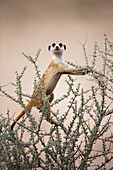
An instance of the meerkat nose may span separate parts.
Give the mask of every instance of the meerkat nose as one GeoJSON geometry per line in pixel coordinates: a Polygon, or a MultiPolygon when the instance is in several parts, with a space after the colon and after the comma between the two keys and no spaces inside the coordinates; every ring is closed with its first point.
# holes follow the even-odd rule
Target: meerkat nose
{"type": "Polygon", "coordinates": [[[55,49],[58,50],[59,50],[59,47],[57,45],[55,49]]]}

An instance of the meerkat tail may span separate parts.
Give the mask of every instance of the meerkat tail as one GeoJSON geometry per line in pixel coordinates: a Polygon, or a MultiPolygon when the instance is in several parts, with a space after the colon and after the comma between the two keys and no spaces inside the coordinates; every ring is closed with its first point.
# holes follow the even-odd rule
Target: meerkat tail
{"type": "Polygon", "coordinates": [[[11,129],[12,131],[17,121],[25,114],[25,110],[23,110],[16,118],[11,125],[11,129]]]}
{"type": "Polygon", "coordinates": [[[16,123],[26,112],[26,111],[31,109],[32,107],[31,103],[33,102],[31,101],[27,104],[26,109],[23,109],[22,111],[16,118],[11,125],[11,129],[12,131],[16,123]]]}

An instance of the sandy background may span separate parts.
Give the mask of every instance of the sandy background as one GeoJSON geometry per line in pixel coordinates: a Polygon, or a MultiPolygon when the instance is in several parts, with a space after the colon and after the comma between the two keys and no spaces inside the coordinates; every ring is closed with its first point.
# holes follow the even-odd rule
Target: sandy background
{"type": "MultiPolygon", "coordinates": [[[[85,65],[84,55],[83,54],[81,45],[76,41],[79,40],[82,44],[85,40],[88,33],[87,50],[89,54],[89,59],[92,52],[92,48],[94,41],[94,36],[98,41],[101,47],[104,42],[104,38],[103,34],[106,33],[109,39],[113,40],[113,0],[56,0],[48,0],[44,1],[36,0],[0,0],[0,85],[6,84],[10,82],[14,82],[15,78],[15,71],[21,72],[24,66],[28,67],[23,80],[23,91],[26,93],[32,94],[34,74],[33,68],[26,59],[20,52],[24,52],[31,55],[35,55],[38,49],[41,48],[41,53],[39,57],[38,64],[42,74],[48,65],[51,59],[51,53],[47,49],[48,45],[54,41],[60,41],[67,45],[67,50],[64,54],[64,58],[78,64],[85,65]]],[[[16,104],[5,97],[0,96],[0,110],[3,115],[7,112],[8,107],[12,116],[15,112],[15,117],[22,109],[16,104]]],[[[66,83],[64,81],[66,76],[63,76],[59,82],[55,90],[55,98],[57,98],[64,94],[67,87],[66,83]]],[[[10,85],[4,88],[13,95],[15,95],[13,88],[10,85]]],[[[84,83],[84,79],[78,79],[75,85],[75,87],[78,82],[82,82],[84,88],[88,87],[88,82],[84,83]]],[[[66,102],[61,105],[61,103],[59,107],[62,113],[66,105],[66,102]]],[[[33,113],[36,117],[38,121],[39,115],[34,108],[33,113]]],[[[45,122],[44,128],[48,127],[49,129],[48,123],[45,122]]],[[[56,106],[53,110],[58,108],[56,106]]]]}

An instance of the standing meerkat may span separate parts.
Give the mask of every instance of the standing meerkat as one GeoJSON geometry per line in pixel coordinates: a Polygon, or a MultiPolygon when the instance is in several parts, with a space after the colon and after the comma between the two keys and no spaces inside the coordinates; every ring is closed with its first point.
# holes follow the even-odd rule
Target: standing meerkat
{"type": "Polygon", "coordinates": [[[26,107],[17,117],[14,121],[11,126],[11,128],[12,130],[18,120],[25,114],[26,110],[30,110],[29,111],[33,108],[31,107],[35,107],[41,111],[42,106],[43,108],[44,103],[42,91],[42,87],[39,85],[42,83],[44,89],[43,92],[46,96],[50,95],[50,98],[47,104],[47,113],[46,120],[52,124],[54,124],[58,126],[62,123],[51,119],[51,113],[50,104],[54,98],[53,90],[54,90],[56,86],[58,81],[60,78],[62,74],[77,75],[83,75],[87,74],[87,68],[73,68],[68,65],[63,59],[62,57],[64,49],[65,50],[66,50],[66,46],[61,43],[52,43],[52,44],[48,46],[48,50],[52,52],[53,56],[52,55],[52,59],[47,69],[43,75],[41,79],[37,84],[37,88],[39,87],[37,96],[34,95],[34,92],[31,99],[28,103],[26,107]]]}

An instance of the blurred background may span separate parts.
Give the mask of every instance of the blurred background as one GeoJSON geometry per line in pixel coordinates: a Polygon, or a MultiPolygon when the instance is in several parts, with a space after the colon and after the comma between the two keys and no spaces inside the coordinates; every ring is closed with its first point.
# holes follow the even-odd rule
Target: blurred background
{"type": "MultiPolygon", "coordinates": [[[[34,56],[40,47],[41,51],[38,61],[39,68],[41,71],[41,75],[45,71],[51,59],[51,53],[47,49],[49,44],[55,41],[61,41],[67,46],[67,50],[64,54],[64,59],[83,66],[85,65],[85,61],[83,52],[82,47],[78,40],[82,43],[84,43],[88,34],[88,37],[86,46],[89,56],[89,60],[92,53],[92,51],[95,38],[99,43],[100,46],[104,45],[104,34],[105,32],[111,41],[113,38],[113,0],[48,0],[18,0],[0,0],[0,86],[4,85],[10,82],[15,82],[15,71],[21,72],[24,66],[28,67],[23,79],[22,86],[23,84],[23,91],[26,93],[32,94],[33,89],[33,85],[34,73],[33,67],[26,59],[22,54],[22,52],[34,56]]],[[[15,113],[15,118],[21,110],[20,106],[19,106],[5,97],[0,96],[0,110],[2,114],[6,113],[8,108],[9,108],[11,116],[15,113]]],[[[55,99],[63,95],[67,89],[65,81],[66,76],[63,76],[60,80],[55,90],[55,99]]],[[[15,96],[14,89],[9,85],[3,88],[11,94],[15,96]]],[[[87,81],[84,84],[84,79],[80,78],[75,83],[75,87],[78,82],[82,82],[84,89],[89,85],[87,81]]],[[[61,104],[52,110],[60,108],[61,112],[63,111],[66,106],[66,102],[62,102],[61,104]]],[[[39,117],[38,111],[34,109],[33,113],[36,117],[37,121],[39,117]]],[[[47,123],[45,123],[43,128],[46,128],[47,123]]]]}

